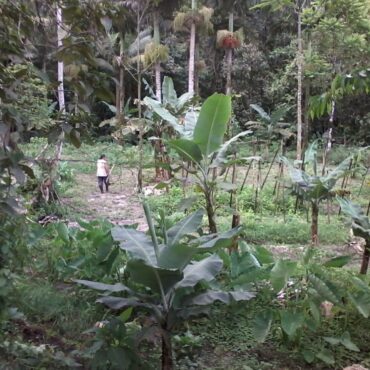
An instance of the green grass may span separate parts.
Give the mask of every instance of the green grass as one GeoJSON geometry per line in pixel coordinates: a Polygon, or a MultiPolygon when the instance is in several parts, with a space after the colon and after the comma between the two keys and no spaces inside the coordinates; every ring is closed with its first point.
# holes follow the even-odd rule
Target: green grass
{"type": "Polygon", "coordinates": [[[82,332],[92,327],[97,320],[101,317],[103,310],[98,307],[94,302],[95,293],[93,291],[89,294],[82,295],[74,284],[53,284],[42,278],[38,279],[22,279],[17,283],[16,288],[17,303],[19,310],[25,314],[26,318],[37,324],[44,325],[51,327],[54,333],[70,339],[75,340],[81,336],[82,332]]]}

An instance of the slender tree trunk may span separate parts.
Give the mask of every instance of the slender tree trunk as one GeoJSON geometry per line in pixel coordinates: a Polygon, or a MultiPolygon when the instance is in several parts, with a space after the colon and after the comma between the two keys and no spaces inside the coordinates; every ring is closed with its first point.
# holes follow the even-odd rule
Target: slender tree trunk
{"type": "Polygon", "coordinates": [[[195,59],[194,64],[195,62],[194,81],[194,91],[196,95],[199,95],[199,76],[200,68],[199,63],[197,66],[197,61],[198,63],[200,59],[199,54],[199,39],[198,41],[196,37],[195,46],[195,59]]]}
{"type": "Polygon", "coordinates": [[[138,192],[141,193],[143,186],[143,176],[142,172],[143,168],[143,124],[140,122],[142,117],[141,96],[141,72],[140,49],[140,37],[141,19],[140,12],[138,9],[137,14],[137,32],[138,38],[137,61],[137,77],[138,75],[137,84],[137,93],[138,107],[139,129],[139,157],[138,180],[138,192]]]}
{"type": "Polygon", "coordinates": [[[117,87],[116,88],[116,115],[117,121],[121,123],[122,121],[122,114],[124,107],[124,75],[123,56],[124,52],[123,35],[124,34],[120,33],[120,48],[119,65],[118,63],[119,71],[119,83],[117,87]]]}
{"type": "MultiPolygon", "coordinates": [[[[58,93],[59,113],[63,116],[65,112],[65,106],[64,83],[64,65],[63,61],[58,61],[58,77],[57,75],[58,83],[58,87],[57,89],[58,93]]],[[[62,9],[58,6],[56,11],[57,31],[57,45],[60,49],[63,45],[63,35],[64,31],[63,30],[62,9]]],[[[63,144],[64,138],[64,132],[63,130],[57,142],[56,149],[56,160],[59,161],[61,157],[62,153],[63,144]]]]}
{"type": "Polygon", "coordinates": [[[302,142],[302,151],[304,151],[308,144],[310,131],[310,125],[309,108],[310,88],[310,83],[307,81],[305,84],[305,94],[304,115],[304,124],[302,142]]]}
{"type": "Polygon", "coordinates": [[[297,67],[298,71],[297,76],[298,83],[297,92],[297,151],[296,155],[298,160],[302,159],[302,93],[303,71],[303,66],[304,62],[303,55],[302,32],[301,8],[298,11],[298,40],[297,63],[297,67]]]}
{"type": "MultiPolygon", "coordinates": [[[[194,21],[193,20],[191,24],[190,35],[189,58],[188,77],[188,92],[194,94],[194,89],[195,67],[195,54],[196,32],[196,26],[194,21]]],[[[192,11],[195,11],[197,7],[197,2],[196,0],[192,0],[192,11]]]]}
{"type": "Polygon", "coordinates": [[[318,203],[316,202],[312,202],[312,211],[311,230],[311,238],[312,244],[313,244],[317,246],[319,242],[318,237],[318,224],[319,210],[318,203]]]}
{"type": "MultiPolygon", "coordinates": [[[[157,100],[160,102],[162,101],[161,80],[161,69],[160,64],[161,63],[157,62],[154,67],[155,71],[155,76],[156,96],[157,100]]],[[[160,45],[160,38],[159,19],[159,15],[158,10],[155,10],[153,14],[154,38],[154,43],[156,46],[160,45]]]]}
{"type": "Polygon", "coordinates": [[[367,274],[368,267],[369,263],[370,255],[370,239],[366,239],[366,243],[364,249],[363,257],[360,272],[360,274],[367,274]]]}
{"type": "MultiPolygon", "coordinates": [[[[232,74],[233,54],[233,50],[234,49],[230,48],[226,51],[227,66],[227,70],[226,89],[226,95],[231,95],[232,93],[232,74]]],[[[229,30],[230,32],[234,32],[234,17],[233,12],[232,10],[229,14],[229,30]]]]}

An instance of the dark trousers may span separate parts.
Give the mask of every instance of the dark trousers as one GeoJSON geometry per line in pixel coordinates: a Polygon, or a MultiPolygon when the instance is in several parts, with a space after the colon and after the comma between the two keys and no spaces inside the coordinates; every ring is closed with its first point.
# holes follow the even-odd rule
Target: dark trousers
{"type": "Polygon", "coordinates": [[[98,185],[101,192],[101,193],[105,192],[103,190],[103,186],[104,184],[107,192],[108,192],[109,183],[108,178],[108,176],[98,176],[98,185]]]}

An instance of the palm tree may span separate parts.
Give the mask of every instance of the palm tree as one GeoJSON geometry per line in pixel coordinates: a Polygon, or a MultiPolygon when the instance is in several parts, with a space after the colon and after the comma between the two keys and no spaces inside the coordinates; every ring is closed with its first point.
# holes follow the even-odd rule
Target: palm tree
{"type": "MultiPolygon", "coordinates": [[[[65,112],[65,106],[64,83],[64,65],[63,61],[58,60],[58,96],[59,110],[62,116],[65,112]]],[[[64,31],[63,30],[62,9],[58,5],[56,12],[57,34],[57,45],[60,49],[63,45],[63,35],[64,31]]],[[[61,157],[64,137],[64,131],[62,131],[56,147],[56,160],[59,161],[61,157]]]]}
{"type": "Polygon", "coordinates": [[[197,40],[197,32],[208,32],[214,29],[210,20],[213,14],[213,9],[204,6],[198,10],[198,5],[197,0],[192,0],[190,10],[186,12],[178,12],[174,20],[174,27],[175,31],[179,31],[190,30],[189,54],[188,75],[188,93],[194,94],[195,90],[196,74],[195,75],[196,70],[197,40]]]}

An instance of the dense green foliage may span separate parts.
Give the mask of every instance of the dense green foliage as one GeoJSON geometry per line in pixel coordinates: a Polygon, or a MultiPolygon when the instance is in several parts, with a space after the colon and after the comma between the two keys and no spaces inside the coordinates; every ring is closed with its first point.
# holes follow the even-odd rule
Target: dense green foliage
{"type": "Polygon", "coordinates": [[[370,81],[370,0],[122,0],[0,0],[0,369],[16,369],[196,369],[341,368],[356,362],[369,367],[370,292],[368,270],[370,256],[369,205],[370,81]],[[110,192],[98,194],[94,185],[96,160],[104,153],[108,157],[110,192]]]}

